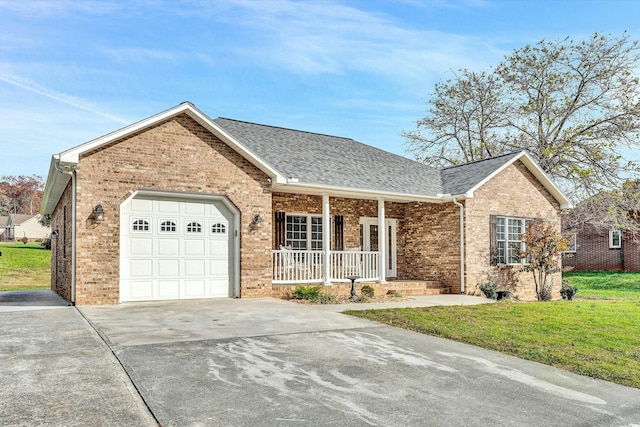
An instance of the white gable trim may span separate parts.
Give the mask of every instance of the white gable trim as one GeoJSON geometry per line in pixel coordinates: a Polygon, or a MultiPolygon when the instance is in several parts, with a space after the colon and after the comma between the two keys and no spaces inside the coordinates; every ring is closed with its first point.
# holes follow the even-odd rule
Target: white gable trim
{"type": "Polygon", "coordinates": [[[169,119],[183,113],[189,116],[212,133],[217,136],[232,148],[274,180],[277,182],[286,182],[286,178],[279,172],[263,161],[248,149],[219,127],[207,116],[190,103],[184,102],[175,107],[103,136],[65,151],[59,154],[59,161],[63,163],[70,163],[77,164],[81,155],[117,140],[141,131],[156,124],[169,119]]]}
{"type": "Polygon", "coordinates": [[[472,188],[466,192],[467,198],[472,198],[474,192],[505,169],[513,164],[519,159],[527,168],[550,193],[559,202],[561,209],[569,209],[573,207],[572,203],[570,201],[558,188],[530,155],[526,151],[521,152],[499,168],[494,171],[488,176],[472,188]]]}

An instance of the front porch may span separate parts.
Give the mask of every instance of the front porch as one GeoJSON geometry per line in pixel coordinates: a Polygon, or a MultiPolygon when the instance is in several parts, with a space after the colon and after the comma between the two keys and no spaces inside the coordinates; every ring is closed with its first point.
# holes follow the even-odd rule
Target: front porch
{"type": "Polygon", "coordinates": [[[380,253],[375,251],[329,251],[329,269],[325,268],[326,254],[322,251],[313,251],[283,249],[272,251],[273,284],[303,284],[322,283],[329,284],[337,282],[350,282],[349,276],[358,276],[360,281],[375,282],[380,281],[380,271],[379,267],[380,253]]]}
{"type": "Polygon", "coordinates": [[[416,296],[450,294],[451,288],[436,280],[393,280],[381,281],[379,277],[379,252],[365,251],[330,251],[330,277],[326,281],[324,275],[324,253],[320,251],[295,251],[288,249],[272,250],[272,260],[273,272],[272,289],[275,296],[283,297],[292,291],[291,285],[312,284],[322,284],[329,285],[323,291],[337,296],[350,294],[351,282],[348,276],[358,276],[356,283],[356,290],[359,294],[361,287],[367,285],[373,287],[375,295],[383,295],[389,293],[399,293],[405,296],[416,296]]]}
{"type": "Polygon", "coordinates": [[[407,296],[447,294],[460,291],[454,288],[459,281],[459,246],[456,242],[458,226],[458,211],[445,205],[338,197],[284,193],[273,193],[273,238],[271,251],[271,296],[285,296],[297,285],[324,285],[323,292],[338,295],[348,295],[351,287],[349,276],[358,276],[356,286],[358,290],[365,284],[372,286],[376,295],[397,292],[407,296]]]}

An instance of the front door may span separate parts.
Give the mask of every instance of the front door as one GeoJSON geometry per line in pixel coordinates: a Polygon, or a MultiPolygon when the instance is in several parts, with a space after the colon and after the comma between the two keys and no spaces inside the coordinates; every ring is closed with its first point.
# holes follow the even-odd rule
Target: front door
{"type": "MultiPolygon", "coordinates": [[[[396,239],[397,233],[397,219],[385,219],[385,244],[386,252],[385,256],[386,270],[386,277],[397,277],[396,261],[397,255],[396,239]]],[[[378,218],[372,218],[364,217],[360,219],[360,246],[363,251],[379,251],[379,241],[378,218]]]]}

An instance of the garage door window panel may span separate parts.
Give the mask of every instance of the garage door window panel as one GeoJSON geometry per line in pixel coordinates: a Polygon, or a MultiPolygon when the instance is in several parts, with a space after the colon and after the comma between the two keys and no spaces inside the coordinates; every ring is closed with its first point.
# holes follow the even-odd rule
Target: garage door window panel
{"type": "Polygon", "coordinates": [[[225,223],[217,221],[212,223],[210,228],[211,234],[214,237],[226,237],[227,231],[227,227],[226,223],[225,223]]]}
{"type": "Polygon", "coordinates": [[[160,220],[160,224],[159,231],[161,233],[177,233],[177,222],[174,220],[160,220]]]}
{"type": "Polygon", "coordinates": [[[203,228],[201,223],[197,221],[187,221],[186,232],[192,234],[202,234],[203,228]]]}
{"type": "Polygon", "coordinates": [[[151,220],[148,218],[134,218],[132,219],[131,228],[131,232],[138,233],[150,233],[151,231],[151,220]]]}

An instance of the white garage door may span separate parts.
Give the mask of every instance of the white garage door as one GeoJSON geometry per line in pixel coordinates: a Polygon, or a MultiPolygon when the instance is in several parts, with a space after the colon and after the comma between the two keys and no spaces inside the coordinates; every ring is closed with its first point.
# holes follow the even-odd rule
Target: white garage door
{"type": "Polygon", "coordinates": [[[232,282],[232,239],[233,216],[221,201],[204,201],[140,198],[132,198],[121,206],[120,300],[128,301],[228,297],[233,295],[232,282]]]}

